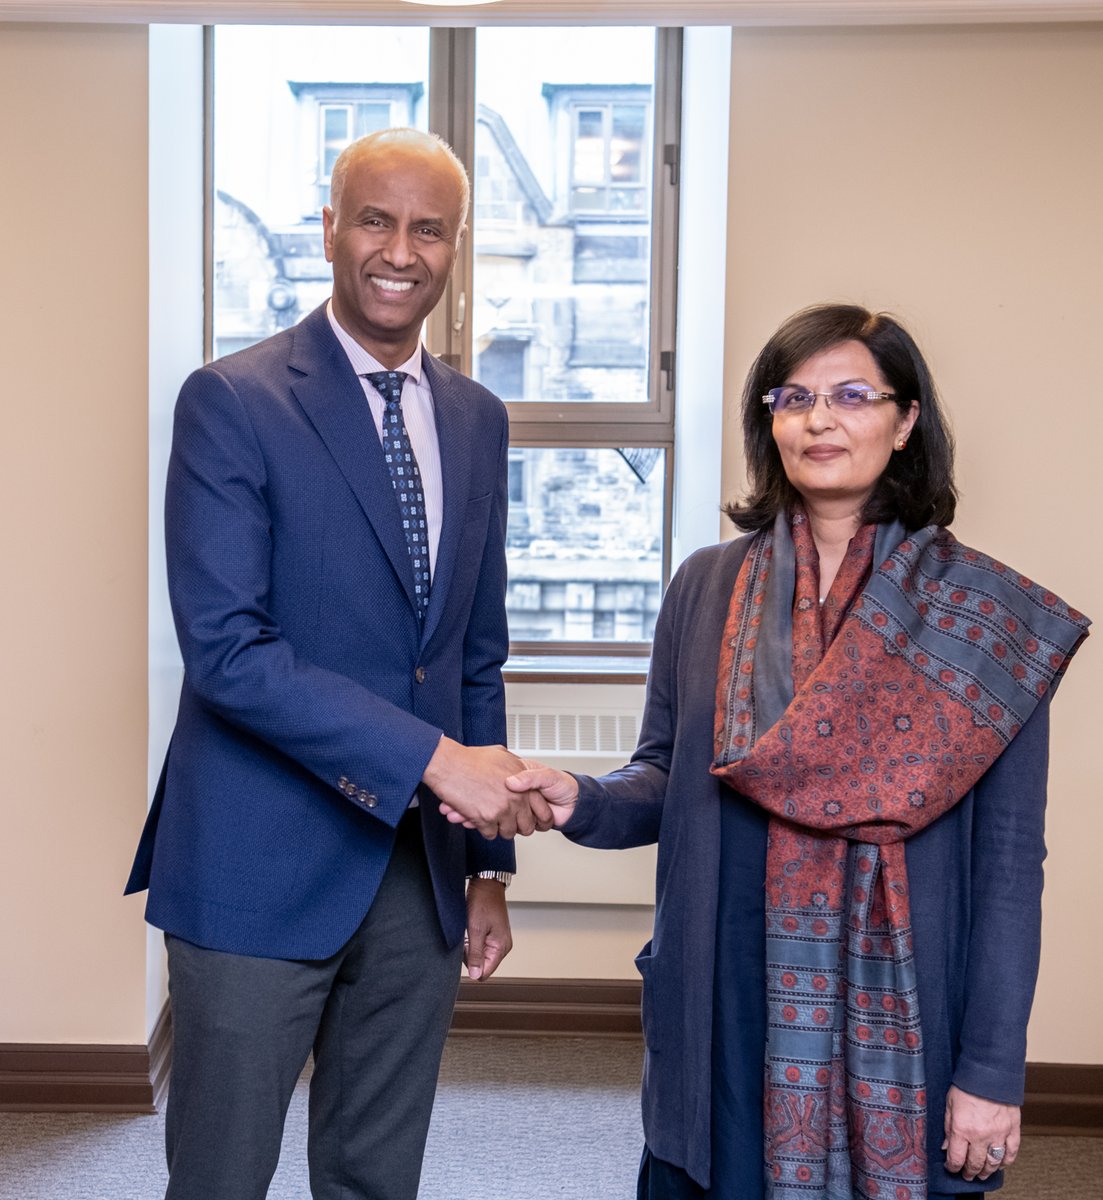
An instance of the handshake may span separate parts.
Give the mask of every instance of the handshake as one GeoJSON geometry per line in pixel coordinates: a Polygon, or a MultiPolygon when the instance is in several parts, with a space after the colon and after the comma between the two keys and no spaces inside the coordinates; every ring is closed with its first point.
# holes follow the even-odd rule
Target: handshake
{"type": "Polygon", "coordinates": [[[486,838],[524,836],[564,825],[573,812],[578,795],[578,784],[568,773],[520,759],[502,746],[465,746],[445,736],[440,741],[421,779],[440,800],[440,808],[449,821],[476,830],[486,838]]]}

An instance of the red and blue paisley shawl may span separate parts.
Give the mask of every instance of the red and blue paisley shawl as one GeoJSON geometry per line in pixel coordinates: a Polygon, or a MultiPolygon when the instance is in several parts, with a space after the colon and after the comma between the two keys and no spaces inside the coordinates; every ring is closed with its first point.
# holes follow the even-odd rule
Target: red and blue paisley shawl
{"type": "Polygon", "coordinates": [[[800,510],[755,537],[733,591],[721,647],[713,772],[771,814],[767,857],[767,1012],[765,1164],[769,1200],[925,1199],[926,1179],[924,1070],[903,841],[956,805],[1016,735],[1042,697],[1054,689],[1090,623],[1057,596],[935,526],[907,535],[899,525],[866,526],[854,537],[824,604],[818,598],[818,558],[805,514],[800,510]]]}

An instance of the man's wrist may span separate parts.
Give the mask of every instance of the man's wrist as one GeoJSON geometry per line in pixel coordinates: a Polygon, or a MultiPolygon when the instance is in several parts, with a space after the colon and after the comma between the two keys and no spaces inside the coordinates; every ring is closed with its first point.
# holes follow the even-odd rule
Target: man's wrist
{"type": "Polygon", "coordinates": [[[440,785],[450,772],[454,764],[451,757],[453,748],[458,745],[443,732],[423,772],[421,781],[435,792],[440,785]]]}
{"type": "Polygon", "coordinates": [[[474,879],[482,879],[493,880],[503,885],[504,888],[508,888],[513,879],[513,872],[497,870],[483,870],[467,875],[467,881],[470,882],[474,879]]]}

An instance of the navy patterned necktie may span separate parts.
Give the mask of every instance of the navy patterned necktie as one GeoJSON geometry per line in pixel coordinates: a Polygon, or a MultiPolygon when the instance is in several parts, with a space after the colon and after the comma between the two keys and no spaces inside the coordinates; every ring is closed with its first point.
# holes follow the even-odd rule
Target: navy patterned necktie
{"type": "Polygon", "coordinates": [[[423,619],[428,604],[430,585],[430,565],[425,504],[420,472],[402,416],[401,395],[407,373],[399,371],[382,371],[364,374],[365,378],[377,389],[384,401],[382,440],[384,455],[401,512],[404,530],[413,570],[416,608],[419,620],[423,619]]]}

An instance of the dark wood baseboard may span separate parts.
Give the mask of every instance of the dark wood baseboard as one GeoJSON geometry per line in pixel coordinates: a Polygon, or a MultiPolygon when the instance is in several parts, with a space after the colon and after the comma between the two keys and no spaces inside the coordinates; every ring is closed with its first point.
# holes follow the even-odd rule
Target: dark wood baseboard
{"type": "Polygon", "coordinates": [[[478,982],[464,979],[461,983],[452,1025],[452,1034],[501,1034],[553,1036],[632,1038],[642,1036],[640,1017],[640,985],[638,981],[599,980],[507,979],[478,982]]]}
{"type": "Polygon", "coordinates": [[[166,1003],[147,1045],[0,1044],[0,1111],[154,1113],[167,1088],[171,1056],[171,1016],[166,1003]]]}
{"type": "Polygon", "coordinates": [[[1032,1134],[1087,1136],[1103,1136],[1103,1065],[1027,1063],[1026,1094],[1023,1109],[1024,1132],[1032,1134]]]}
{"type": "MultiPolygon", "coordinates": [[[[453,1034],[473,1034],[631,1038],[641,1036],[639,1012],[640,990],[639,981],[492,979],[485,982],[462,981],[452,1028],[453,1034]]],[[[1103,1136],[1103,1065],[1028,1063],[1023,1119],[1025,1132],[1038,1135],[1103,1136]]]]}
{"type": "MultiPolygon", "coordinates": [[[[166,1005],[146,1046],[44,1045],[0,1044],[0,1111],[59,1111],[153,1113],[166,1092],[171,1061],[171,1015],[166,1005]]],[[[452,1025],[452,1035],[541,1036],[633,1039],[640,1038],[640,982],[628,980],[555,980],[508,978],[479,982],[462,980],[452,1025]]],[[[1031,1063],[1027,1065],[1026,1098],[1023,1111],[1024,1132],[1035,1135],[1103,1136],[1103,1065],[1031,1063]]]]}

